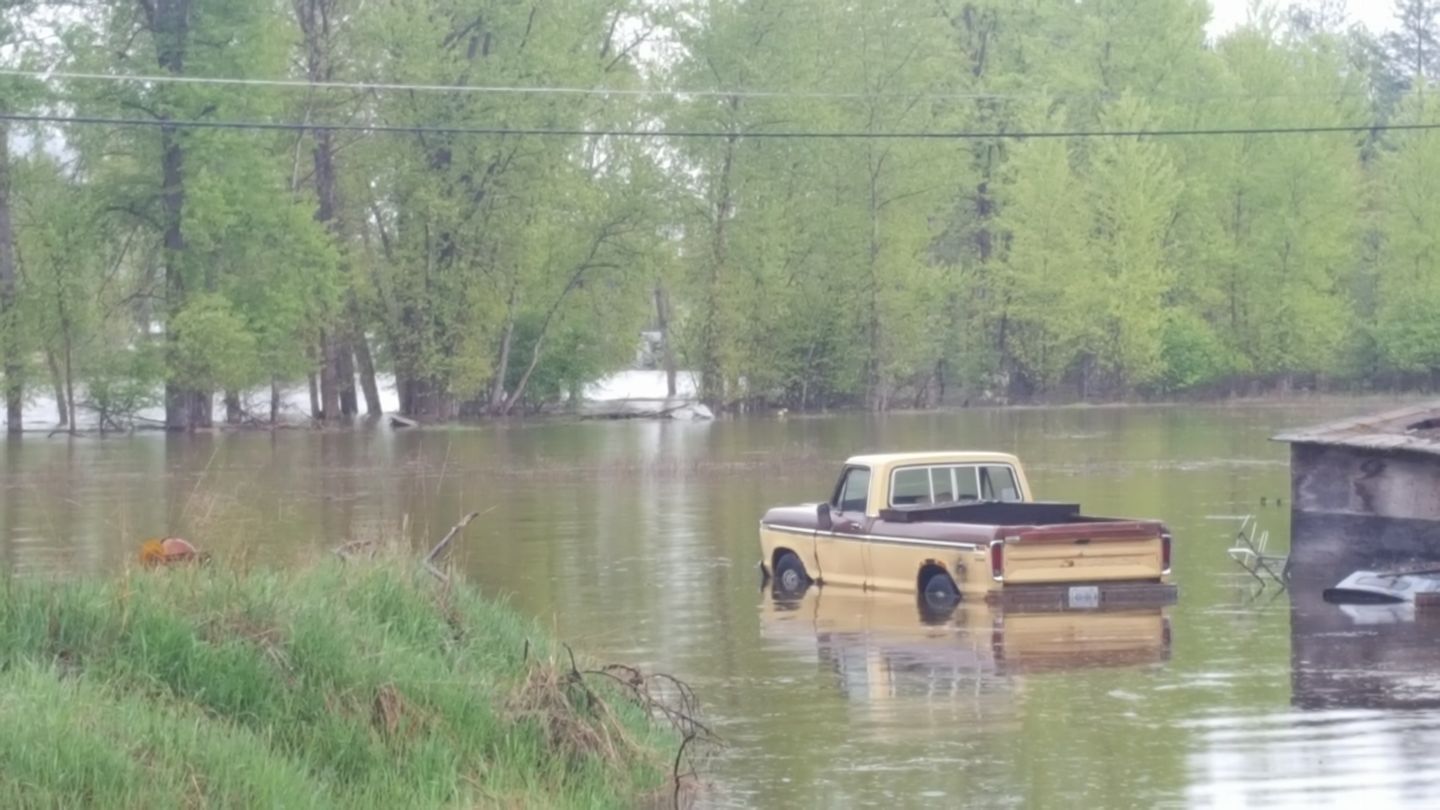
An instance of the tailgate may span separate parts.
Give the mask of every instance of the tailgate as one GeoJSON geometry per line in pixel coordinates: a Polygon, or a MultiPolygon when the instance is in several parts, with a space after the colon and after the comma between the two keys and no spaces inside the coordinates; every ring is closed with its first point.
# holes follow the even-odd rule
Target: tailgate
{"type": "Polygon", "coordinates": [[[1161,524],[1149,521],[1115,521],[1022,528],[998,543],[1003,558],[997,567],[1005,584],[1016,584],[1156,580],[1169,572],[1169,537],[1161,524]]]}

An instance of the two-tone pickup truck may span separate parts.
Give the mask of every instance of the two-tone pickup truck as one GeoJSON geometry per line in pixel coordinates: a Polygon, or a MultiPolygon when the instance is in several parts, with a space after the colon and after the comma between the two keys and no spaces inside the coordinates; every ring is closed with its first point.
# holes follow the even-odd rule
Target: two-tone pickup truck
{"type": "Polygon", "coordinates": [[[952,604],[964,597],[1037,608],[1074,609],[1174,602],[1177,589],[1170,583],[1171,535],[1159,521],[1082,516],[1078,504],[1035,501],[1018,458],[1008,454],[985,452],[931,452],[856,456],[846,461],[829,502],[770,509],[760,522],[761,568],[779,596],[799,596],[811,583],[858,586],[869,589],[918,593],[932,606],[952,604]]]}

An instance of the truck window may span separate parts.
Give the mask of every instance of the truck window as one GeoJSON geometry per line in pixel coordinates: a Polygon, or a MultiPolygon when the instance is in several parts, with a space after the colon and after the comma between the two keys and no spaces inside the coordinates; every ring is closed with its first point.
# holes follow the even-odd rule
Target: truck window
{"type": "Polygon", "coordinates": [[[997,500],[1005,502],[1017,502],[1021,499],[1014,472],[1008,465],[981,466],[979,473],[982,497],[986,500],[997,500]]]}
{"type": "Polygon", "coordinates": [[[935,503],[946,503],[956,501],[955,494],[954,468],[946,467],[936,467],[930,469],[932,498],[935,503]]]}
{"type": "Polygon", "coordinates": [[[956,483],[955,501],[974,501],[980,499],[980,489],[977,474],[977,467],[970,465],[965,466],[957,466],[952,468],[956,483]]]}
{"type": "Polygon", "coordinates": [[[932,502],[929,469],[921,467],[896,470],[892,478],[891,506],[902,505],[927,504],[932,502]]]}
{"type": "Polygon", "coordinates": [[[869,468],[853,467],[848,469],[838,491],[837,499],[835,504],[838,509],[844,512],[856,512],[863,513],[867,511],[870,476],[869,468]]]}

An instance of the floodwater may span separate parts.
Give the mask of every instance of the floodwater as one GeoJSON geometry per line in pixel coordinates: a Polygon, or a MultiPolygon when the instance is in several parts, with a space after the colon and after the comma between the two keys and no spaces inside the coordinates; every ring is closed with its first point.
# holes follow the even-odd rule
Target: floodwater
{"type": "Polygon", "coordinates": [[[468,509],[482,511],[456,552],[469,577],[597,658],[670,672],[694,685],[727,747],[708,764],[708,807],[1256,807],[1433,806],[1440,784],[1440,625],[1384,610],[1332,607],[1307,594],[1260,592],[1224,555],[1236,522],[1214,517],[1254,514],[1283,548],[1289,527],[1287,450],[1267,440],[1277,430],[1391,404],[1334,401],[1287,405],[981,410],[929,414],[678,423],[645,422],[518,425],[425,431],[283,432],[173,438],[151,435],[105,440],[30,437],[0,446],[0,567],[23,577],[113,572],[129,562],[143,537],[181,533],[221,557],[242,555],[277,564],[322,554],[343,541],[400,537],[424,549],[468,509]],[[922,623],[913,600],[822,588],[793,605],[776,605],[758,587],[756,523],[767,505],[823,499],[842,458],[858,451],[946,448],[995,448],[1019,453],[1041,499],[1079,500],[1090,513],[1162,518],[1173,528],[1180,601],[1174,608],[1117,614],[1001,614],[967,603],[945,623],[922,623]]]}

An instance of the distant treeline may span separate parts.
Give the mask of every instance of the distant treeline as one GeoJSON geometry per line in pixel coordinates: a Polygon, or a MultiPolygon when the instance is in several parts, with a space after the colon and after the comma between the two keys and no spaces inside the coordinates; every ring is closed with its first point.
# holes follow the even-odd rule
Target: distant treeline
{"type": "Polygon", "coordinates": [[[564,405],[586,382],[632,361],[643,329],[660,330],[663,364],[700,372],[703,399],[718,407],[925,407],[944,402],[1206,396],[1317,387],[1431,386],[1440,363],[1440,125],[1438,0],[1402,0],[1391,34],[1351,28],[1333,1],[1278,11],[1211,41],[1204,0],[558,0],[118,0],[108,3],[18,0],[0,10],[0,143],[0,356],[12,418],[26,397],[53,391],[67,419],[78,405],[123,417],[163,388],[170,427],[206,426],[215,397],[226,397],[232,419],[269,416],[237,393],[311,379],[315,415],[331,419],[379,409],[376,372],[395,374],[404,412],[422,419],[499,416],[564,405]]]}

